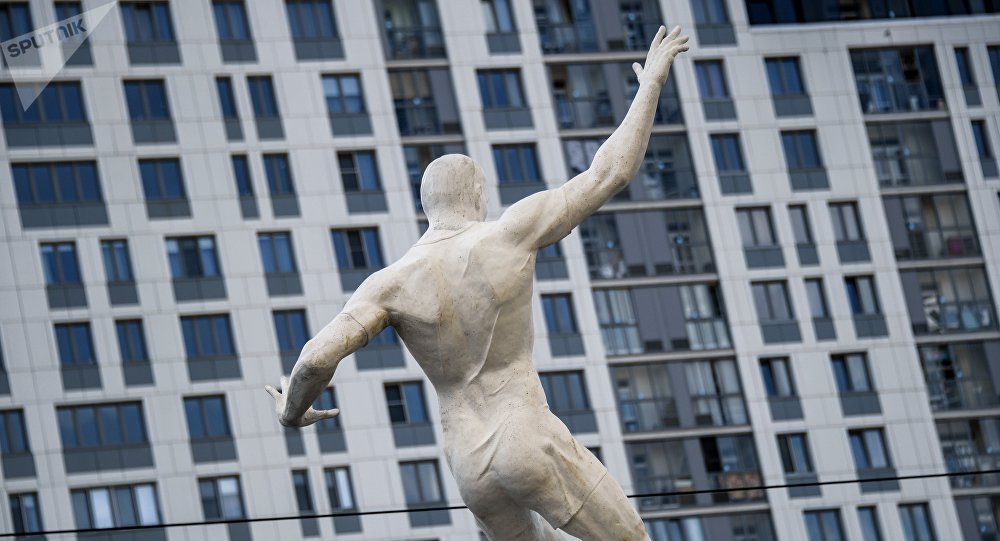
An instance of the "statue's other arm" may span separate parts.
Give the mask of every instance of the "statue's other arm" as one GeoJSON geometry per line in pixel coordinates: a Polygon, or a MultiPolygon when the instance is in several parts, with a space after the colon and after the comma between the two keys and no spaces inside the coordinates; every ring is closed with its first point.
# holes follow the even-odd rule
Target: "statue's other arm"
{"type": "Polygon", "coordinates": [[[276,411],[282,425],[303,427],[324,419],[332,418],[339,414],[339,409],[317,411],[310,406],[328,385],[342,359],[366,345],[369,340],[388,326],[388,313],[378,304],[379,286],[373,276],[357,289],[342,311],[311,339],[304,346],[289,378],[281,377],[281,389],[277,390],[269,385],[264,388],[275,400],[276,411]]]}
{"type": "Polygon", "coordinates": [[[632,64],[639,79],[640,87],[622,123],[600,147],[589,169],[570,180],[561,187],[532,195],[511,206],[500,219],[501,224],[517,243],[529,245],[533,250],[545,246],[560,239],[625,187],[637,172],[643,160],[660,94],[675,56],[688,49],[686,36],[680,36],[680,27],[675,27],[668,36],[662,25],[653,40],[644,67],[632,64]]]}

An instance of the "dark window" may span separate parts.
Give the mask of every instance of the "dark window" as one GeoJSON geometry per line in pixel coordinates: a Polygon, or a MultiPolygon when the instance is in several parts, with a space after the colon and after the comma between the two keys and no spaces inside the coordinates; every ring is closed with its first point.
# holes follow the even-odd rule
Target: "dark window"
{"type": "Polygon", "coordinates": [[[211,521],[231,519],[241,519],[245,517],[239,478],[235,476],[206,479],[199,479],[199,492],[205,520],[211,521]]]}
{"type": "Polygon", "coordinates": [[[98,529],[124,527],[161,525],[159,506],[155,485],[148,483],[143,484],[92,488],[71,490],[71,495],[76,527],[82,529],[94,528],[98,529]]]}
{"type": "Polygon", "coordinates": [[[266,154],[262,157],[270,194],[273,196],[278,195],[295,195],[295,189],[291,171],[287,154],[266,154]]]}
{"type": "Polygon", "coordinates": [[[328,114],[356,113],[364,113],[366,109],[359,74],[339,74],[337,75],[323,75],[322,83],[328,114]]]}
{"type": "Polygon", "coordinates": [[[362,228],[364,229],[341,230],[333,230],[331,234],[339,270],[369,269],[375,269],[383,267],[383,262],[377,228],[362,228]]]}
{"type": "Polygon", "coordinates": [[[44,243],[40,245],[40,250],[46,285],[73,285],[81,283],[81,276],[74,242],[62,242],[60,243],[44,243]]]}
{"type": "Polygon", "coordinates": [[[225,398],[222,394],[217,396],[191,397],[184,398],[184,406],[188,427],[189,437],[194,440],[231,437],[225,398]]]}
{"type": "Polygon", "coordinates": [[[309,479],[308,470],[292,470],[292,476],[293,488],[295,493],[298,511],[301,513],[311,513],[315,511],[309,479]]]}
{"type": "Polygon", "coordinates": [[[684,368],[686,384],[696,424],[720,426],[729,425],[744,425],[749,423],[739,380],[738,371],[734,360],[720,360],[700,361],[685,363],[684,368]]]}
{"type": "Polygon", "coordinates": [[[804,205],[794,205],[788,207],[793,234],[796,245],[814,245],[815,243],[811,229],[807,207],[804,205]]]}
{"type": "Polygon", "coordinates": [[[582,370],[570,372],[555,372],[538,374],[550,409],[556,415],[591,410],[582,370]]]}
{"type": "Polygon", "coordinates": [[[27,2],[5,2],[0,4],[0,40],[6,41],[35,30],[32,20],[30,9],[30,4],[27,2]]]}
{"type": "Polygon", "coordinates": [[[694,10],[695,20],[700,25],[721,25],[729,23],[728,13],[725,0],[696,0],[692,2],[694,10]]]}
{"type": "Polygon", "coordinates": [[[882,428],[869,428],[849,431],[849,440],[856,468],[862,470],[892,467],[885,444],[882,428]]]}
{"type": "Polygon", "coordinates": [[[273,312],[273,318],[277,336],[279,353],[299,353],[305,345],[309,338],[309,333],[307,328],[304,310],[298,309],[296,310],[277,310],[273,312]]]}
{"type": "Polygon", "coordinates": [[[839,393],[860,392],[873,392],[874,388],[870,378],[866,356],[862,353],[836,355],[832,357],[832,366],[839,393]]]}
{"type": "Polygon", "coordinates": [[[723,64],[721,60],[705,60],[695,62],[695,67],[700,95],[704,99],[712,100],[729,99],[729,94],[725,79],[723,68],[723,64]]]}
{"type": "Polygon", "coordinates": [[[345,192],[351,193],[364,192],[382,192],[374,151],[354,151],[352,152],[338,152],[338,160],[342,182],[345,192]]]}
{"type": "Polygon", "coordinates": [[[676,400],[669,375],[669,366],[665,363],[616,366],[611,367],[612,380],[615,386],[615,394],[617,399],[623,432],[629,433],[662,430],[679,424],[679,415],[677,409],[676,400]]]}
{"type": "Polygon", "coordinates": [[[710,136],[714,159],[717,168],[720,173],[744,172],[746,169],[743,158],[738,134],[714,134],[710,136]]]}
{"type": "Polygon", "coordinates": [[[126,81],[124,85],[130,120],[170,120],[171,116],[167,98],[165,82],[161,80],[146,80],[142,81],[126,81]]]}
{"type": "MultiPolygon", "coordinates": [[[[9,499],[14,533],[29,533],[42,532],[44,528],[41,517],[41,513],[36,493],[23,493],[19,494],[10,494],[9,499]]],[[[0,5],[1,11],[4,5],[0,5]]]]}
{"type": "Polygon", "coordinates": [[[233,155],[231,158],[238,195],[245,197],[254,195],[254,191],[248,161],[246,155],[233,155]]]}
{"type": "Polygon", "coordinates": [[[212,4],[216,27],[220,40],[231,41],[247,41],[252,40],[251,30],[247,20],[245,5],[242,0],[213,0],[212,4]]]}
{"type": "Polygon", "coordinates": [[[548,294],[541,296],[542,305],[547,328],[550,334],[577,334],[578,332],[573,309],[572,298],[571,294],[548,294]]]}
{"type": "Polygon", "coordinates": [[[770,208],[762,208],[753,208],[737,209],[736,212],[742,240],[744,248],[771,247],[778,245],[771,217],[770,208]]]}
{"type": "Polygon", "coordinates": [[[532,183],[541,181],[535,150],[535,144],[520,144],[516,145],[493,145],[493,155],[498,175],[498,180],[500,184],[532,183]]]}
{"type": "Polygon", "coordinates": [[[147,200],[171,200],[186,199],[186,194],[178,158],[166,158],[164,159],[140,159],[139,164],[144,193],[147,200]]]}
{"type": "Polygon", "coordinates": [[[54,325],[59,355],[60,363],[67,366],[78,365],[92,365],[97,362],[93,346],[93,342],[89,323],[60,323],[54,325]]]}
{"type": "Polygon", "coordinates": [[[829,318],[830,314],[828,309],[822,278],[811,278],[804,280],[811,317],[815,319],[829,318]]]}
{"type": "Polygon", "coordinates": [[[145,341],[142,320],[138,319],[130,320],[119,320],[115,322],[116,332],[122,362],[126,364],[133,363],[149,363],[149,358],[145,341]]]}
{"type": "Polygon", "coordinates": [[[520,72],[515,69],[506,69],[504,70],[478,70],[477,75],[478,85],[482,103],[484,109],[500,109],[523,108],[527,106],[522,91],[520,72]]]}
{"type": "Polygon", "coordinates": [[[926,503],[920,503],[916,504],[899,504],[899,513],[905,539],[905,541],[935,541],[936,537],[929,509],[926,503]]]}
{"type": "Polygon", "coordinates": [[[956,47],[954,51],[960,81],[964,87],[976,87],[976,82],[968,47],[956,47]]]}
{"type": "Polygon", "coordinates": [[[402,137],[424,135],[461,133],[461,124],[457,114],[457,106],[453,92],[450,74],[448,68],[426,68],[422,69],[389,69],[389,80],[399,132],[402,137]]]}
{"type": "Polygon", "coordinates": [[[272,80],[271,76],[248,76],[247,80],[252,106],[256,118],[276,118],[280,116],[277,102],[272,80]]]}
{"type": "Polygon", "coordinates": [[[835,509],[830,510],[814,511],[805,511],[804,515],[807,532],[809,537],[809,541],[847,541],[844,534],[839,511],[835,509]]]}
{"type": "Polygon", "coordinates": [[[28,438],[22,410],[18,409],[14,410],[0,411],[0,452],[4,455],[12,455],[30,453],[28,438]]]}
{"type": "Polygon", "coordinates": [[[231,357],[236,355],[235,347],[233,342],[229,316],[224,314],[218,315],[196,316],[181,316],[182,333],[184,338],[186,354],[188,358],[210,357],[231,357]]]}
{"type": "Polygon", "coordinates": [[[766,393],[768,397],[788,397],[797,396],[789,359],[784,357],[775,358],[761,359],[760,364],[761,374],[766,393]]]}
{"type": "Polygon", "coordinates": [[[291,234],[287,232],[258,233],[258,243],[265,273],[269,274],[278,273],[293,273],[298,271],[292,248],[291,234]]]}
{"type": "Polygon", "coordinates": [[[56,408],[63,449],[90,449],[106,447],[117,448],[123,445],[135,445],[148,443],[141,402],[128,402],[124,403],[58,407],[56,408]]]}
{"type": "Polygon", "coordinates": [[[769,83],[772,94],[777,97],[806,95],[805,87],[801,76],[799,59],[796,57],[788,57],[786,58],[773,58],[765,59],[765,64],[769,83]]]}
{"type": "MultiPolygon", "coordinates": [[[[338,408],[337,403],[336,394],[334,388],[326,388],[317,398],[312,407],[318,411],[329,410],[338,408]]],[[[340,424],[339,417],[333,417],[331,418],[322,420],[315,423],[317,430],[340,430],[340,424]]]]}
{"type": "Polygon", "coordinates": [[[166,248],[171,275],[173,279],[215,277],[220,276],[221,272],[216,252],[214,237],[210,236],[202,236],[198,237],[178,237],[166,239],[166,248]]]}
{"type": "Polygon", "coordinates": [[[512,33],[517,31],[516,24],[509,0],[480,0],[481,9],[484,15],[486,26],[487,33],[512,33]]]}
{"type": "Polygon", "coordinates": [[[857,511],[860,526],[862,534],[862,541],[884,541],[879,523],[877,507],[871,506],[869,507],[859,507],[857,511]]]}
{"type": "Polygon", "coordinates": [[[758,316],[762,321],[787,321],[795,318],[788,294],[786,282],[782,281],[758,282],[752,284],[752,292],[758,316]]]}
{"type": "Polygon", "coordinates": [[[987,50],[995,85],[1000,86],[1000,46],[989,46],[987,50]]]}
{"type": "Polygon", "coordinates": [[[36,125],[56,123],[79,123],[87,121],[86,109],[84,105],[80,81],[54,81],[44,86],[35,101],[24,110],[13,83],[0,84],[0,111],[5,125],[36,125]]]}
{"type": "Polygon", "coordinates": [[[981,160],[989,160],[993,158],[993,154],[989,138],[984,120],[972,120],[971,123],[972,131],[978,154],[981,160]]]}
{"type": "Polygon", "coordinates": [[[385,383],[385,395],[391,424],[406,424],[429,423],[430,419],[425,402],[422,382],[392,383],[385,383]]]}
{"type": "Polygon", "coordinates": [[[337,38],[338,32],[331,0],[285,0],[286,11],[292,36],[297,39],[302,38],[337,38]]]}
{"type": "Polygon", "coordinates": [[[830,203],[829,205],[836,242],[852,242],[865,240],[865,236],[861,220],[859,215],[857,203],[852,202],[846,202],[842,203],[830,203]]]}
{"type": "Polygon", "coordinates": [[[333,511],[343,511],[356,509],[356,504],[353,491],[349,468],[345,466],[343,467],[337,467],[324,470],[324,476],[331,507],[333,511]]]}
{"type": "Polygon", "coordinates": [[[134,282],[134,278],[132,272],[128,245],[128,241],[124,239],[101,240],[101,250],[103,262],[108,282],[111,283],[134,282]]]}
{"type": "Polygon", "coordinates": [[[855,277],[845,277],[845,286],[850,307],[853,315],[875,315],[881,313],[873,276],[857,276],[855,277]]]}
{"type": "Polygon", "coordinates": [[[803,131],[786,131],[781,133],[782,143],[785,155],[787,167],[791,170],[812,169],[822,168],[823,166],[818,148],[815,131],[807,130],[803,131]]]}
{"type": "Polygon", "coordinates": [[[408,462],[400,463],[400,470],[403,486],[405,499],[408,506],[418,506],[444,502],[444,495],[441,483],[437,460],[427,460],[426,461],[408,462]]]}
{"type": "Polygon", "coordinates": [[[98,177],[96,162],[90,161],[74,162],[22,163],[10,164],[17,194],[17,200],[20,205],[56,205],[103,201],[100,183],[98,177]]]}
{"type": "Polygon", "coordinates": [[[216,77],[215,81],[220,103],[223,118],[228,119],[238,119],[239,115],[233,88],[231,77],[216,77]]]}
{"type": "Polygon", "coordinates": [[[171,42],[175,40],[169,9],[169,4],[165,2],[120,2],[122,18],[128,43],[153,42],[171,42]]]}
{"type": "Polygon", "coordinates": [[[944,96],[933,48],[929,46],[915,47],[897,47],[855,50],[851,50],[851,59],[858,94],[862,111],[867,114],[944,109],[944,96]]]}
{"type": "Polygon", "coordinates": [[[813,472],[813,466],[809,450],[808,442],[806,434],[783,434],[777,436],[780,455],[785,474],[805,474],[813,472]]]}

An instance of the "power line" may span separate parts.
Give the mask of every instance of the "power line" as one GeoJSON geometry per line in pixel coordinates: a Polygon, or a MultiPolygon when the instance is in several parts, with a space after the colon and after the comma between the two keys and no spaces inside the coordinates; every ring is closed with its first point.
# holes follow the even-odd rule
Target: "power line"
{"type": "MultiPolygon", "coordinates": [[[[54,530],[25,533],[1,533],[0,538],[89,533],[105,533],[119,531],[127,531],[244,523],[276,522],[280,521],[355,516],[372,516],[398,513],[444,511],[467,509],[465,505],[442,506],[368,511],[348,511],[302,515],[289,515],[273,517],[226,519],[215,521],[196,521],[140,526],[124,526],[105,528],[89,528],[54,530]]],[[[855,478],[838,480],[751,486],[743,487],[645,493],[630,495],[626,498],[640,498],[670,496],[681,496],[735,492],[744,492],[760,490],[774,490],[787,488],[821,486],[912,480],[991,474],[1000,474],[1000,469],[991,469],[969,472],[952,472],[880,477],[861,479],[855,478]]]]}

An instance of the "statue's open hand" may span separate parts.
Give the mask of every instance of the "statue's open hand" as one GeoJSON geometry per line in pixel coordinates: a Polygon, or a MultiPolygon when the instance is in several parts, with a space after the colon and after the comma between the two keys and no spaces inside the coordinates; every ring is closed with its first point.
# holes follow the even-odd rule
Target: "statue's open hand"
{"type": "Polygon", "coordinates": [[[336,417],[340,411],[339,409],[322,410],[316,410],[311,407],[298,419],[289,419],[285,417],[286,399],[289,383],[288,378],[283,376],[280,380],[280,391],[269,385],[265,385],[265,391],[275,399],[275,406],[276,412],[282,425],[296,427],[305,427],[319,421],[336,417]]]}
{"type": "Polygon", "coordinates": [[[662,85],[666,82],[667,75],[674,59],[678,54],[689,49],[687,42],[689,37],[680,35],[681,27],[676,25],[670,33],[666,36],[666,27],[661,25],[651,44],[644,66],[634,62],[632,66],[641,84],[645,80],[655,81],[662,85]]]}

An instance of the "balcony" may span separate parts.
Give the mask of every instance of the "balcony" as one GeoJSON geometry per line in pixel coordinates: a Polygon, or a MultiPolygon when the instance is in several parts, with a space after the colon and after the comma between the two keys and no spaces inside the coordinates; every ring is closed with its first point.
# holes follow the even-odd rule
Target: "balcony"
{"type": "Polygon", "coordinates": [[[945,110],[946,106],[939,73],[932,47],[920,46],[851,50],[851,58],[861,109],[866,114],[903,113],[945,110]]]}
{"type": "Polygon", "coordinates": [[[681,493],[695,490],[694,481],[689,477],[679,477],[669,475],[665,476],[644,477],[635,481],[634,494],[665,494],[654,496],[646,496],[638,498],[640,510],[645,511],[667,509],[696,504],[695,495],[683,494],[681,493]]]}
{"type": "Polygon", "coordinates": [[[724,489],[727,491],[712,493],[712,503],[716,504],[727,503],[748,503],[767,500],[763,489],[755,488],[764,485],[759,471],[755,470],[745,470],[743,471],[711,472],[707,473],[709,489],[716,490],[724,489]],[[734,490],[736,489],[748,489],[746,490],[734,490]]]}
{"type": "Polygon", "coordinates": [[[610,99],[606,94],[590,97],[574,97],[563,91],[558,91],[554,94],[558,124],[561,129],[582,129],[600,127],[614,127],[615,121],[610,99]]]}
{"type": "Polygon", "coordinates": [[[390,60],[445,58],[446,54],[443,35],[440,28],[424,27],[387,27],[385,31],[387,43],[387,55],[390,60]]]}
{"type": "Polygon", "coordinates": [[[948,473],[968,473],[968,475],[955,476],[951,477],[951,487],[956,488],[996,487],[1000,484],[1000,473],[976,473],[983,471],[987,471],[1000,469],[1000,452],[987,453],[983,452],[979,453],[971,452],[975,447],[975,443],[970,441],[968,445],[972,449],[963,447],[963,452],[954,453],[945,452],[944,459],[948,473]]]}
{"type": "Polygon", "coordinates": [[[678,427],[680,423],[676,403],[673,398],[644,398],[646,399],[619,400],[618,402],[623,432],[627,433],[646,432],[658,431],[678,427]]]}
{"type": "Polygon", "coordinates": [[[868,123],[868,134],[878,181],[883,188],[891,187],[928,186],[963,182],[964,178],[949,120],[934,120],[930,121],[868,123]]]}
{"type": "Polygon", "coordinates": [[[575,23],[538,22],[539,40],[544,54],[555,54],[589,52],[595,52],[599,50],[597,35],[595,29],[590,21],[575,23]]]}
{"type": "Polygon", "coordinates": [[[1000,397],[997,393],[992,382],[988,380],[968,379],[963,380],[953,379],[947,380],[927,381],[927,387],[932,411],[943,411],[994,408],[1000,405],[1000,397]]]}

